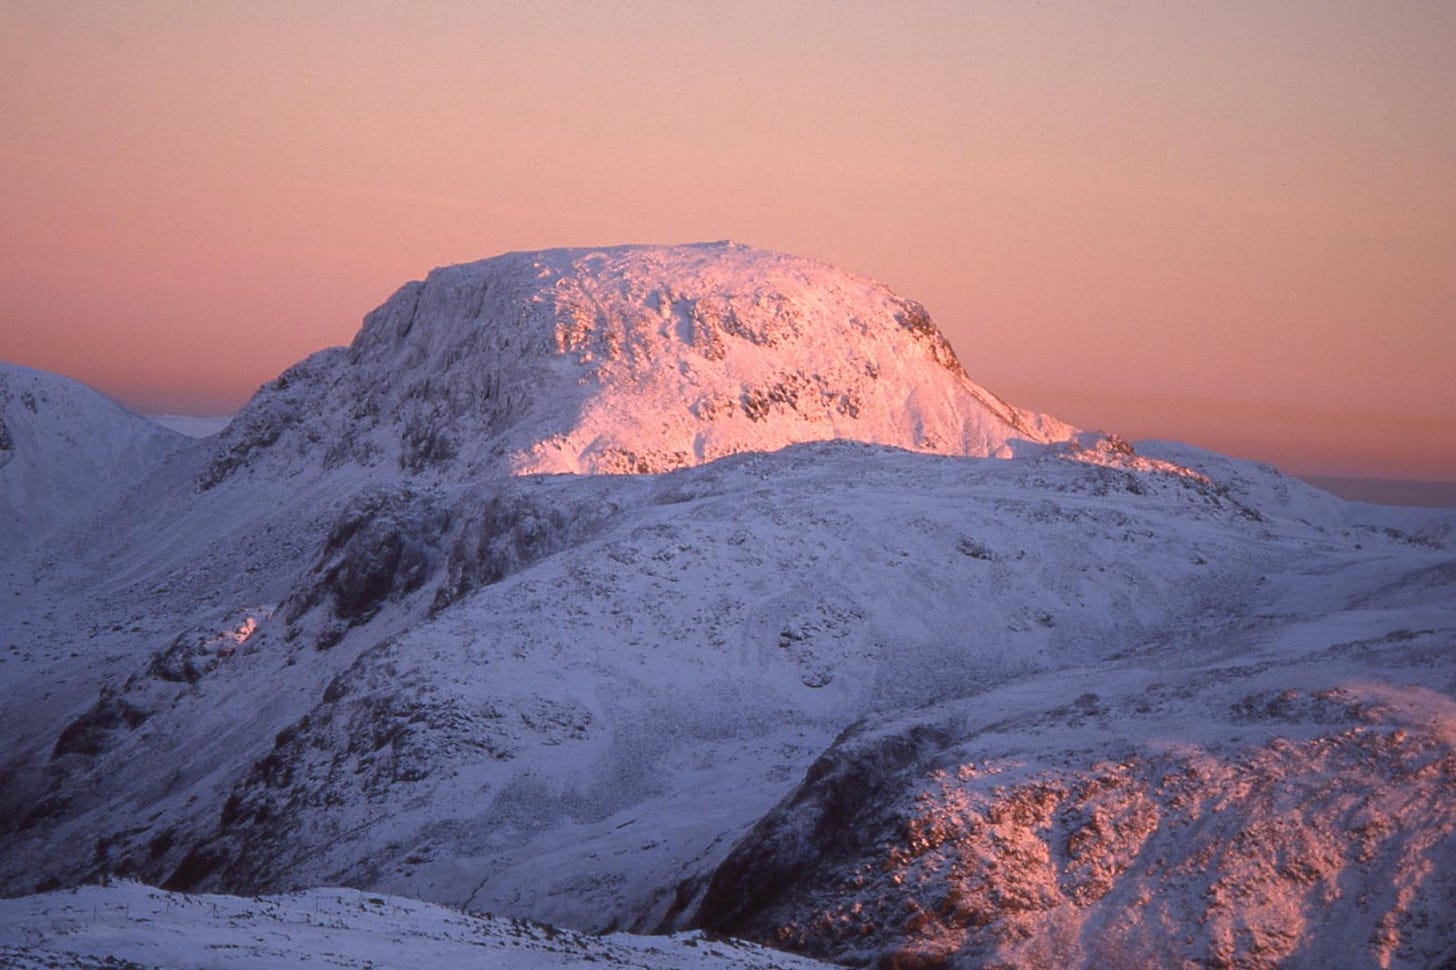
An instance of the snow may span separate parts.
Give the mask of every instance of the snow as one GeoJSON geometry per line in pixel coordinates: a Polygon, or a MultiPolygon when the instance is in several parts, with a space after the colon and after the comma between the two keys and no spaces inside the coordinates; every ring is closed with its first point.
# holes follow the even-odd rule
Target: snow
{"type": "MultiPolygon", "coordinates": [[[[102,864],[164,882],[193,858],[214,861],[192,886],[273,889],[337,882],[581,928],[651,927],[670,917],[679,882],[708,879],[742,836],[792,788],[847,724],[1018,683],[1035,692],[1109,693],[1077,682],[1100,665],[1123,666],[1131,655],[1158,669],[1233,663],[1247,634],[1226,625],[1258,604],[1247,624],[1261,638],[1332,609],[1321,590],[1376,590],[1449,560],[1451,554],[1374,528],[1309,525],[1319,506],[1251,519],[1244,504],[1195,479],[1086,465],[1055,454],[1010,462],[929,456],[841,442],[735,458],[662,476],[551,477],[421,492],[371,517],[419,543],[434,572],[320,652],[314,636],[335,621],[330,580],[294,616],[281,604],[231,656],[201,655],[195,682],[158,678],[164,636],[143,644],[116,699],[152,713],[138,729],[106,728],[99,753],[48,758],[59,723],[38,754],[39,779],[86,806],[7,846],[11,884],[32,888],[37,873],[93,879],[99,860],[68,851],[84,833],[107,833],[102,864]],[[518,558],[501,579],[469,587],[431,616],[438,590],[451,586],[450,555],[476,562],[484,535],[518,558]],[[1312,569],[1315,585],[1265,594],[1266,578],[1312,569]],[[439,537],[408,530],[448,519],[439,537]],[[172,845],[154,856],[149,844],[167,831],[172,845]]],[[[388,542],[389,531],[296,566],[284,586],[302,591],[388,542]]],[[[1416,602],[1385,609],[1371,626],[1449,627],[1450,617],[1413,587],[1416,602]]],[[[207,641],[244,622],[233,608],[196,634],[207,641]]],[[[231,603],[267,602],[237,577],[231,603]]]]}
{"type": "Polygon", "coordinates": [[[177,436],[159,428],[85,385],[54,375],[0,362],[0,535],[8,543],[33,543],[52,531],[102,512],[181,443],[177,436]]]}
{"type": "Polygon", "coordinates": [[[1456,848],[1456,682],[1449,567],[1441,585],[1411,563],[1353,555],[1293,563],[1253,591],[1243,614],[1227,613],[1094,664],[1026,678],[928,709],[877,716],[845,733],[716,872],[697,920],[728,932],[774,940],[837,963],[886,958],[1084,967],[1192,962],[1314,968],[1338,965],[1436,966],[1456,952],[1450,908],[1456,848]]]}
{"type": "Polygon", "coordinates": [[[166,893],[130,881],[0,902],[0,963],[14,970],[90,970],[101,967],[204,967],[231,970],[269,970],[295,966],[372,967],[376,970],[475,970],[496,967],[518,970],[554,970],[603,964],[640,970],[710,970],[714,968],[760,968],[764,970],[809,970],[826,965],[734,940],[684,933],[668,937],[590,936],[523,921],[482,917],[395,897],[335,888],[255,898],[166,893]]]}
{"type": "Polygon", "coordinates": [[[747,451],[771,451],[799,441],[849,439],[945,454],[1010,456],[1073,440],[1076,430],[1054,419],[1011,407],[971,381],[922,308],[875,283],[819,262],[728,243],[667,247],[626,247],[519,253],[433,271],[424,282],[410,282],[368,317],[349,349],[318,353],[262,391],[221,436],[226,446],[206,479],[210,483],[285,455],[294,466],[302,453],[319,465],[390,465],[456,480],[479,475],[664,471],[747,451]]]}

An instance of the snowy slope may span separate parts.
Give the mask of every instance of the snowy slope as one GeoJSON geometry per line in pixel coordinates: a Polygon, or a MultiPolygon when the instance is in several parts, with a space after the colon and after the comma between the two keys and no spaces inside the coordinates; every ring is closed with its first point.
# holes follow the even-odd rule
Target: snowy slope
{"type": "Polygon", "coordinates": [[[408,900],[348,890],[320,890],[275,897],[186,896],[127,882],[0,902],[0,964],[12,970],[79,970],[205,967],[220,970],[271,970],[288,967],[371,967],[375,970],[482,970],[559,970],[600,964],[642,970],[812,970],[826,965],[752,945],[690,933],[668,937],[590,936],[516,920],[478,917],[408,900]]]}
{"type": "Polygon", "coordinates": [[[1320,528],[1339,529],[1351,526],[1391,529],[1411,534],[1426,543],[1449,546],[1456,537],[1452,530],[1456,519],[1449,509],[1396,507],[1340,499],[1306,482],[1283,474],[1270,465],[1240,460],[1181,443],[1157,440],[1144,440],[1136,443],[1138,456],[1148,460],[1169,462],[1207,476],[1220,482],[1227,494],[1250,507],[1292,516],[1320,528]]]}
{"type": "MultiPolygon", "coordinates": [[[[1307,567],[1364,590],[1400,582],[1407,571],[1439,569],[1451,554],[1371,528],[1324,533],[1295,519],[1256,517],[1217,489],[1182,477],[1092,467],[1057,456],[1014,462],[951,459],[824,443],[655,477],[520,479],[495,489],[418,493],[372,504],[368,528],[352,531],[296,584],[302,593],[235,650],[158,648],[115,690],[51,737],[36,761],[44,786],[30,802],[64,806],[11,838],[4,876],[16,889],[119,871],[180,887],[254,891],[342,883],[594,929],[617,925],[647,928],[679,917],[736,841],[794,785],[839,731],[856,719],[1024,682],[1054,684],[1057,676],[1145,652],[1171,668],[1226,656],[1218,637],[1190,641],[1185,630],[1216,630],[1263,599],[1265,577],[1307,567]]],[[[1288,622],[1276,596],[1254,628],[1288,622]]],[[[1399,606],[1389,622],[1411,624],[1416,615],[1399,606]]],[[[1439,612],[1420,628],[1450,627],[1439,612]]]]}
{"type": "Polygon", "coordinates": [[[1270,576],[1242,611],[1172,632],[1170,642],[1141,644],[1102,663],[1035,676],[922,711],[876,718],[845,733],[806,774],[803,783],[740,842],[711,880],[692,922],[838,961],[1063,967],[1204,965],[1249,967],[1444,966],[1456,955],[1456,699],[1456,613],[1449,556],[1432,569],[1355,557],[1319,557],[1270,576]]]}
{"type": "Polygon", "coordinates": [[[51,374],[0,362],[0,536],[8,543],[27,543],[104,511],[183,442],[179,436],[158,427],[82,384],[51,374]]]}

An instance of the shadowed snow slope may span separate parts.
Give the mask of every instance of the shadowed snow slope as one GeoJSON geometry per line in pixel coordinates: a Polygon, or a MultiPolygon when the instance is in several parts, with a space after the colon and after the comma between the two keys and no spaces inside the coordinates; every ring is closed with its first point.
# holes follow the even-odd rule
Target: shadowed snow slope
{"type": "Polygon", "coordinates": [[[369,967],[375,970],[477,970],[560,970],[598,965],[641,970],[811,970],[826,965],[737,941],[706,938],[695,932],[651,939],[623,934],[591,936],[512,919],[483,918],[408,900],[348,890],[320,890],[274,897],[186,896],[126,882],[21,900],[0,900],[0,964],[11,970],[84,970],[206,967],[215,970],[273,970],[301,966],[369,967]]]}
{"type": "Polygon", "coordinates": [[[659,472],[749,450],[773,450],[797,442],[842,438],[947,454],[1008,456],[1073,436],[1072,427],[1010,406],[971,382],[922,307],[875,283],[818,262],[724,242],[670,247],[628,247],[519,253],[442,269],[404,287],[368,317],[351,347],[317,353],[262,391],[222,436],[223,445],[203,484],[213,484],[264,451],[275,456],[305,453],[323,465],[380,463],[454,478],[484,472],[659,472]]]}

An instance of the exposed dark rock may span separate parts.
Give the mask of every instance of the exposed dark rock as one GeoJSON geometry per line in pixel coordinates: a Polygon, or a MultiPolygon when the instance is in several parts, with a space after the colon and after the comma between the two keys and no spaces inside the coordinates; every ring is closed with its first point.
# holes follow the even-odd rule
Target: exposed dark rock
{"type": "Polygon", "coordinates": [[[577,501],[565,506],[557,503],[554,496],[511,485],[478,499],[473,496],[457,505],[455,516],[457,524],[445,564],[445,575],[435,595],[433,609],[441,609],[473,589],[494,583],[539,560],[594,535],[617,511],[616,505],[577,501]]]}
{"type": "Polygon", "coordinates": [[[83,714],[68,724],[61,732],[52,750],[52,759],[69,754],[96,756],[107,748],[117,730],[134,730],[147,720],[151,712],[138,707],[112,690],[103,690],[97,701],[83,714]]]}
{"type": "Polygon", "coordinates": [[[812,866],[832,866],[833,859],[852,858],[866,849],[865,840],[875,840],[874,826],[865,824],[864,813],[878,813],[877,796],[886,788],[894,788],[895,776],[927,752],[949,743],[949,735],[939,729],[921,725],[903,734],[860,742],[857,725],[848,728],[828,751],[811,766],[799,788],[745,836],[714,873],[692,920],[692,926],[739,935],[751,932],[758,914],[773,906],[784,892],[790,892],[812,866]]]}
{"type": "MultiPolygon", "coordinates": [[[[438,567],[440,546],[451,518],[432,495],[405,489],[396,491],[374,490],[357,497],[338,517],[328,535],[318,563],[311,569],[311,580],[285,603],[282,616],[291,624],[325,601],[339,625],[324,627],[335,631],[334,641],[348,627],[369,621],[387,601],[397,600],[419,589],[438,567]]],[[[321,634],[320,643],[330,638],[321,634]]]]}

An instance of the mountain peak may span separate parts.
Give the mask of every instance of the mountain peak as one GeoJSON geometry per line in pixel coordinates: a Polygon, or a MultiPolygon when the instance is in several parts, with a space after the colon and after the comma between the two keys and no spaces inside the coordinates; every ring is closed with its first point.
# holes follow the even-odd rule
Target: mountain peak
{"type": "Polygon", "coordinates": [[[407,472],[473,473],[656,473],[744,451],[767,451],[802,442],[841,438],[945,454],[1010,457],[1074,438],[1076,430],[1059,421],[1012,407],[972,382],[923,307],[876,282],[813,260],[725,241],[671,246],[626,246],[520,252],[435,270],[423,281],[408,283],[370,315],[348,349],[317,354],[263,390],[225,437],[208,479],[218,480],[294,425],[307,426],[298,450],[318,450],[325,464],[395,462],[407,472]]]}

